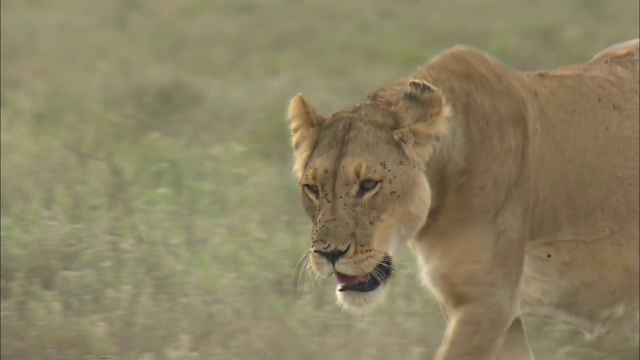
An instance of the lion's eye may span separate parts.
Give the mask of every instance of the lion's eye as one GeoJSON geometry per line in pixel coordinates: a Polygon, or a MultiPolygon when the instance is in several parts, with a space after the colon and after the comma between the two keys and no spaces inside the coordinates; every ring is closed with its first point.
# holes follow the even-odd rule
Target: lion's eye
{"type": "Polygon", "coordinates": [[[317,199],[319,195],[319,190],[318,186],[310,184],[306,184],[302,186],[305,192],[306,192],[308,196],[312,198],[317,199]]]}
{"type": "Polygon", "coordinates": [[[358,196],[361,197],[365,195],[367,193],[377,188],[380,182],[375,180],[369,179],[364,179],[360,184],[360,186],[358,192],[358,196]]]}

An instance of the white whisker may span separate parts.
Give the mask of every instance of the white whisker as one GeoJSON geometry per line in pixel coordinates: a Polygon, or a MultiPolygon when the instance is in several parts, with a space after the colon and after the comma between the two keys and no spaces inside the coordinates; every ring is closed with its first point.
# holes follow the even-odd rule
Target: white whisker
{"type": "Polygon", "coordinates": [[[305,254],[303,254],[296,264],[296,267],[293,276],[292,281],[294,289],[299,290],[308,288],[307,284],[308,285],[314,283],[314,279],[312,279],[310,275],[314,273],[311,269],[311,265],[309,257],[309,250],[305,254]]]}

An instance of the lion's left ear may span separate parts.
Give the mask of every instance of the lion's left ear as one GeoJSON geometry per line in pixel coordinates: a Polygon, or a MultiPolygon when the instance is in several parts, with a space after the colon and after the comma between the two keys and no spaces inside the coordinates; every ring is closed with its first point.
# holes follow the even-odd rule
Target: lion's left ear
{"type": "Polygon", "coordinates": [[[429,159],[435,144],[446,130],[446,118],[451,114],[451,108],[446,102],[440,90],[423,80],[409,80],[408,88],[402,99],[395,108],[400,117],[398,127],[393,130],[394,139],[399,142],[407,156],[418,163],[424,163],[429,159]]]}

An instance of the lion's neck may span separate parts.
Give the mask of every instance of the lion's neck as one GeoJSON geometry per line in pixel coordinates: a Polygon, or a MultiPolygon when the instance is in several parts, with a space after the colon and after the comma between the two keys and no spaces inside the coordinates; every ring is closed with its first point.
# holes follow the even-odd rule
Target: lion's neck
{"type": "Polygon", "coordinates": [[[523,151],[526,146],[527,124],[527,109],[521,92],[520,75],[485,55],[469,49],[461,49],[439,58],[418,72],[416,76],[425,79],[441,89],[446,101],[452,106],[452,114],[448,119],[447,133],[438,145],[427,166],[427,175],[435,202],[434,207],[438,216],[456,217],[458,223],[465,218],[477,218],[481,216],[492,216],[501,206],[514,188],[519,186],[522,174],[520,165],[523,151]]]}

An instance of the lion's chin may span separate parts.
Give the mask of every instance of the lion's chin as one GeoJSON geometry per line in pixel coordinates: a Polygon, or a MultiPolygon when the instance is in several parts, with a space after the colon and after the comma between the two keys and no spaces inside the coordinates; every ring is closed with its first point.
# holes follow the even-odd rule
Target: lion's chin
{"type": "Polygon", "coordinates": [[[379,286],[374,290],[366,292],[352,291],[341,291],[339,286],[336,287],[337,304],[344,310],[357,315],[366,314],[381,304],[384,300],[388,292],[389,284],[385,282],[379,286]]]}

